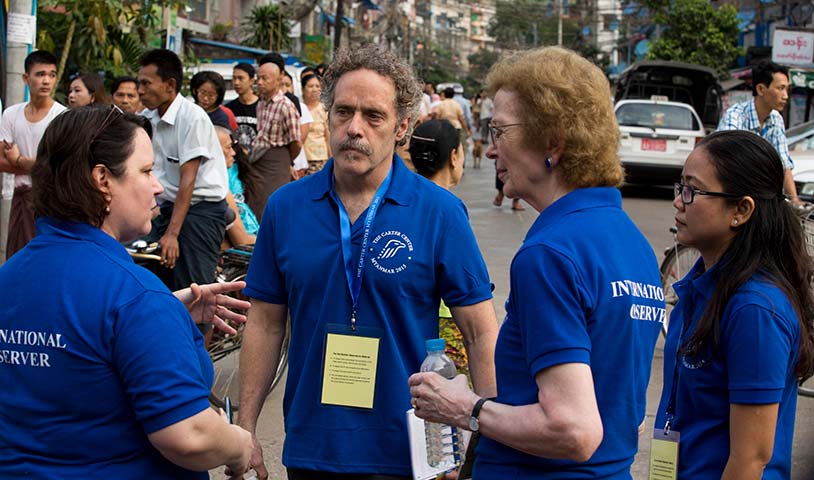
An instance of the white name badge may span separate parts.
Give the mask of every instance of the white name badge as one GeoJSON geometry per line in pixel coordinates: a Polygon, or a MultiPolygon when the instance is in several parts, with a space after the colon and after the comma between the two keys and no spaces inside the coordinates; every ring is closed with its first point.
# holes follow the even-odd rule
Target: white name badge
{"type": "Polygon", "coordinates": [[[680,434],[676,431],[669,431],[666,435],[663,428],[655,428],[651,442],[650,459],[649,480],[677,480],[678,463],[679,443],[680,434]]]}
{"type": "Polygon", "coordinates": [[[325,348],[321,403],[325,404],[372,409],[374,400],[379,346],[380,339],[375,337],[353,334],[327,333],[325,348]]]}

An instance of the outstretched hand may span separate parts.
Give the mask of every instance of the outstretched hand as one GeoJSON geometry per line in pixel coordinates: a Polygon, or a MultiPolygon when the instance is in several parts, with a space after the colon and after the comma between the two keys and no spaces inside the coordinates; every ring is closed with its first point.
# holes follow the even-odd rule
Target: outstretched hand
{"type": "Polygon", "coordinates": [[[184,304],[196,324],[206,324],[210,323],[220,330],[228,334],[234,335],[237,331],[227,322],[240,323],[246,323],[246,316],[230,309],[248,310],[251,304],[247,302],[225,294],[241,290],[247,285],[242,281],[235,282],[215,283],[200,285],[194,283],[188,288],[173,292],[175,296],[184,304]]]}

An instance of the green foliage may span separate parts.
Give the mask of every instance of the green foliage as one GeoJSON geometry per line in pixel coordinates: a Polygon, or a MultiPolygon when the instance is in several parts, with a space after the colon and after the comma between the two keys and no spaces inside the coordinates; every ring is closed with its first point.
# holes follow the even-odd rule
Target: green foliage
{"type": "Polygon", "coordinates": [[[469,64],[469,78],[475,83],[482,84],[484,81],[487,74],[493,65],[498,61],[500,57],[498,53],[492,50],[482,49],[468,56],[469,64]]]}
{"type": "Polygon", "coordinates": [[[728,76],[728,69],[741,53],[741,49],[737,46],[738,28],[737,11],[732,5],[724,5],[716,9],[706,0],[675,0],[667,6],[663,0],[650,0],[654,9],[656,23],[667,26],[652,46],[647,58],[689,62],[711,67],[723,77],[728,76]]]}
{"type": "MultiPolygon", "coordinates": [[[[138,70],[138,61],[157,26],[161,24],[161,9],[165,6],[176,7],[181,3],[177,0],[41,0],[38,4],[38,47],[52,52],[60,58],[58,79],[64,79],[71,74],[79,72],[98,72],[103,74],[108,82],[118,76],[135,74],[138,70]]],[[[67,87],[67,80],[60,84],[57,97],[62,98],[67,87]]]]}
{"type": "Polygon", "coordinates": [[[455,77],[455,73],[457,69],[453,57],[452,52],[436,45],[428,40],[422,41],[423,47],[417,51],[414,60],[413,65],[419,78],[428,83],[436,84],[441,82],[450,81],[455,77]]]}
{"type": "Polygon", "coordinates": [[[291,27],[285,11],[281,11],[276,4],[254,7],[249,15],[242,25],[250,32],[249,37],[242,43],[253,47],[278,51],[288,51],[291,47],[291,40],[289,36],[291,27]]]}
{"type": "MultiPolygon", "coordinates": [[[[498,0],[496,4],[496,14],[491,20],[488,32],[503,49],[524,49],[557,44],[558,28],[558,23],[553,1],[548,0],[498,0]]],[[[574,46],[579,40],[579,26],[573,18],[563,18],[563,46],[574,46]]]]}

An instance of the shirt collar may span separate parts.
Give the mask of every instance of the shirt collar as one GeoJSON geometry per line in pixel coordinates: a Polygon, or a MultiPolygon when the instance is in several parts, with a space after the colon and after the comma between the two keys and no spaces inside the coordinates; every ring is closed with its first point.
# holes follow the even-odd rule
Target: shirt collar
{"type": "Polygon", "coordinates": [[[591,208],[602,207],[612,207],[621,208],[622,203],[620,191],[613,187],[593,187],[591,188],[577,189],[565,195],[543,210],[527,233],[526,239],[540,231],[540,230],[562,218],[574,212],[591,208]]]}
{"type": "MultiPolygon", "coordinates": [[[[183,102],[186,101],[182,95],[179,92],[168,108],[165,112],[163,116],[160,117],[160,120],[168,124],[174,125],[179,111],[183,102]]],[[[151,111],[154,115],[158,115],[157,109],[151,111]]]]}
{"type": "MultiPolygon", "coordinates": [[[[389,200],[399,205],[405,206],[409,205],[413,194],[416,190],[413,185],[417,182],[416,175],[405,166],[399,155],[394,154],[393,158],[392,175],[393,175],[390,186],[385,194],[385,200],[389,200]]],[[[334,159],[330,158],[323,169],[313,175],[315,179],[312,183],[311,191],[309,195],[312,200],[319,200],[325,198],[330,197],[330,192],[333,185],[333,177],[334,159]]]]}
{"type": "Polygon", "coordinates": [[[718,276],[718,262],[708,271],[705,270],[703,259],[700,257],[684,278],[679,280],[673,284],[673,288],[679,299],[688,298],[692,295],[698,295],[701,302],[706,302],[711,296],[716,287],[718,276]]]}
{"type": "Polygon", "coordinates": [[[282,91],[278,91],[278,92],[269,98],[268,99],[260,98],[260,100],[270,103],[276,103],[282,100],[283,97],[285,97],[284,93],[282,91]]]}
{"type": "Polygon", "coordinates": [[[39,236],[49,235],[59,237],[94,243],[113,256],[125,259],[130,260],[129,254],[121,243],[100,229],[85,223],[59,220],[48,217],[40,217],[36,219],[36,229],[39,236]]]}
{"type": "MultiPolygon", "coordinates": [[[[758,117],[757,111],[754,97],[748,103],[747,109],[748,117],[748,129],[752,130],[757,131],[761,130],[761,123],[758,117]]],[[[766,119],[765,124],[766,127],[773,126],[776,122],[775,115],[775,111],[771,110],[769,115],[766,119]]]]}

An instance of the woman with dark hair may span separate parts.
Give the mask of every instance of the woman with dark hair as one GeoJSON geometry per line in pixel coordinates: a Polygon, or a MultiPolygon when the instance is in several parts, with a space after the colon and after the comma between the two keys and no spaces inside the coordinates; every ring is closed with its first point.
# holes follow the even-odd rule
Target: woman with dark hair
{"type": "Polygon", "coordinates": [[[67,111],[51,122],[40,144],[32,173],[34,205],[38,236],[0,268],[0,348],[2,352],[0,415],[0,477],[208,479],[207,470],[225,465],[238,472],[246,472],[253,443],[248,432],[228,422],[209,407],[208,396],[213,377],[212,365],[203,345],[203,339],[184,305],[150,272],[134,263],[122,244],[149,233],[157,194],[164,190],[153,174],[153,151],[149,135],[149,122],[113,107],[89,107],[67,111]]]}
{"type": "Polygon", "coordinates": [[[311,74],[303,77],[301,81],[303,96],[303,101],[310,112],[313,119],[304,142],[303,147],[308,163],[308,169],[307,174],[312,174],[321,170],[332,155],[330,144],[330,135],[327,112],[320,100],[321,90],[321,80],[317,75],[311,74]]]}
{"type": "Polygon", "coordinates": [[[659,432],[679,432],[678,479],[790,479],[791,449],[795,419],[797,384],[814,374],[814,340],[812,336],[813,301],[810,286],[814,272],[811,258],[807,254],[800,222],[783,195],[784,174],[780,158],[771,144],[749,131],[726,131],[712,134],[700,142],[686,160],[675,198],[677,240],[700,251],[701,257],[685,278],[673,284],[679,300],[672,313],[664,354],[664,385],[655,427],[659,432]]]}
{"type": "Polygon", "coordinates": [[[226,197],[227,205],[236,214],[236,219],[231,225],[227,226],[226,235],[228,242],[232,245],[253,245],[256,241],[256,236],[259,229],[259,223],[251,210],[246,203],[244,193],[244,187],[241,178],[241,167],[236,160],[239,155],[244,158],[242,166],[245,179],[245,169],[250,167],[244,156],[234,135],[225,125],[214,125],[222,149],[229,176],[229,192],[226,197]]]}
{"type": "Polygon", "coordinates": [[[222,105],[226,90],[224,78],[216,72],[212,71],[202,71],[195,74],[190,80],[190,90],[196,104],[202,107],[208,114],[213,125],[222,124],[226,124],[235,132],[238,126],[233,111],[222,105]]]}
{"type": "MultiPolygon", "coordinates": [[[[443,188],[448,190],[459,182],[463,174],[463,165],[464,157],[457,130],[447,120],[430,120],[417,126],[410,140],[409,153],[416,172],[443,188]]],[[[439,310],[439,335],[446,340],[446,353],[454,361],[459,373],[468,375],[467,356],[463,341],[463,337],[460,331],[453,321],[451,312],[442,299],[439,310]]]]}
{"type": "Polygon", "coordinates": [[[68,103],[70,108],[76,108],[86,106],[92,104],[105,104],[110,103],[104,87],[103,79],[99,75],[92,73],[84,73],[76,76],[72,79],[69,85],[68,103]]]}

